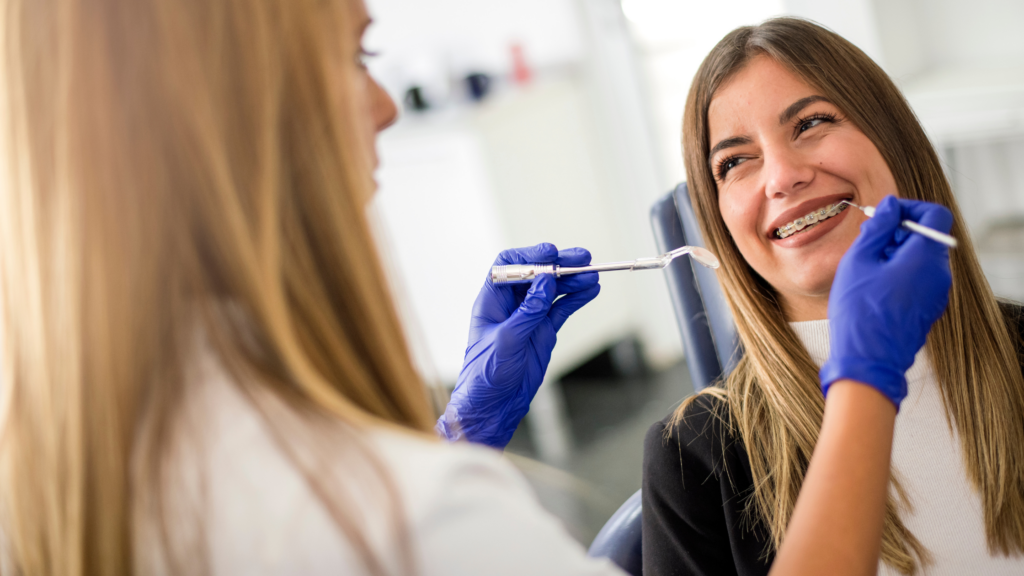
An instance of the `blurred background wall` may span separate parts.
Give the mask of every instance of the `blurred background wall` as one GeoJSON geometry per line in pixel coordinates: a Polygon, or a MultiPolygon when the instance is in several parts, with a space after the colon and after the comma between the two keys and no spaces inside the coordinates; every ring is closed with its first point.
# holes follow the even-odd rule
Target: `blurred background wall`
{"type": "MultiPolygon", "coordinates": [[[[628,260],[657,253],[647,218],[651,204],[685,178],[679,140],[682,107],[692,76],[709,49],[730,29],[785,13],[811,18],[843,34],[877,60],[902,88],[940,152],[981,253],[985,270],[997,293],[1024,301],[1024,112],[1024,2],[1017,0],[508,0],[367,0],[374,19],[365,47],[381,52],[369,65],[403,109],[400,121],[380,137],[380,189],[373,210],[418,364],[429,382],[443,388],[453,385],[461,365],[472,303],[493,259],[500,249],[545,242],[590,248],[596,261],[628,260]]],[[[642,432],[690,391],[674,318],[660,273],[606,274],[600,298],[570,319],[560,334],[549,376],[513,449],[570,472],[559,482],[580,497],[576,508],[563,497],[550,499],[585,542],[615,506],[639,486],[642,432]]]]}

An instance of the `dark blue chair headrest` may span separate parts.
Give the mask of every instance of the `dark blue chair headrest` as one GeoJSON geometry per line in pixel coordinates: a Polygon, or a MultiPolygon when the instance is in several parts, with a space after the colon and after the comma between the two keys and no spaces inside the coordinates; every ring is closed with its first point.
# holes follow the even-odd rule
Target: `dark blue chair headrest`
{"type": "Polygon", "coordinates": [[[642,523],[641,491],[638,490],[615,512],[595,538],[588,551],[588,556],[609,558],[613,562],[632,576],[642,576],[642,541],[641,537],[642,523]]]}
{"type": "MultiPolygon", "coordinates": [[[[687,259],[677,259],[665,271],[669,290],[682,336],[688,365],[695,390],[700,390],[732,371],[740,356],[739,341],[734,322],[714,270],[706,268],[687,259]]],[[[706,247],[694,213],[686,185],[682,183],[672,192],[663,197],[651,209],[652,224],[659,250],[663,252],[685,245],[706,247]]]]}

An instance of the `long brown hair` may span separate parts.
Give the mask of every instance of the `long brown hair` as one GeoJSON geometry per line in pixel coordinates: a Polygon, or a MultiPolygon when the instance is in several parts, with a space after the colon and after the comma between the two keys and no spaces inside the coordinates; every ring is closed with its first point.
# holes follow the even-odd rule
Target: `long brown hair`
{"type": "MultiPolygon", "coordinates": [[[[325,418],[353,429],[371,422],[427,433],[434,419],[423,386],[414,371],[363,211],[373,187],[369,155],[357,137],[362,126],[354,102],[355,58],[338,56],[353,16],[348,2],[315,0],[3,0],[0,4],[0,123],[4,184],[0,193],[0,284],[3,320],[3,421],[0,439],[0,507],[7,558],[17,573],[45,575],[125,574],[133,572],[132,502],[152,500],[186,381],[187,354],[200,327],[250,398],[271,394],[311,419],[325,418]]],[[[363,542],[358,526],[299,458],[293,458],[373,573],[383,571],[363,542]]]]}
{"type": "MultiPolygon", "coordinates": [[[[775,548],[781,545],[820,429],[824,406],[815,364],[785,319],[773,288],[745,262],[720,215],[715,181],[707,162],[709,152],[708,109],[717,89],[754,57],[765,55],[784,65],[825,96],[868,136],[888,163],[902,197],[942,204],[954,213],[953,235],[962,240],[959,249],[950,252],[953,281],[949,307],[930,335],[927,346],[942,392],[947,413],[958,433],[966,469],[983,502],[988,547],[993,554],[1024,553],[1024,385],[1016,352],[995,298],[984,277],[956,201],[933,148],[902,94],[881,68],[855,46],[838,35],[811,22],[790,18],[780,18],[730,32],[707,56],[694,79],[686,102],[683,125],[683,146],[690,193],[708,246],[724,261],[718,276],[735,319],[745,355],[721,385],[705,391],[726,401],[729,413],[723,414],[743,442],[749,456],[755,489],[746,511],[769,528],[775,548]]],[[[904,573],[911,574],[928,554],[900,520],[899,505],[904,496],[895,478],[896,497],[888,501],[881,559],[904,573]]],[[[676,411],[676,421],[684,418],[693,398],[676,411]]]]}

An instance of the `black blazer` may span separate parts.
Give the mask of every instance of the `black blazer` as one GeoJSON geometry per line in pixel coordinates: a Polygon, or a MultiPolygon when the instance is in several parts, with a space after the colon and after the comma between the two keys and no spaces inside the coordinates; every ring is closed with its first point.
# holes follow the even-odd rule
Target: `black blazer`
{"type": "MultiPolygon", "coordinates": [[[[728,410],[725,402],[708,396],[699,396],[688,410],[682,422],[665,433],[672,415],[650,427],[645,440],[642,503],[642,538],[643,572],[645,576],[704,575],[762,576],[768,573],[775,555],[768,528],[761,521],[752,521],[744,512],[753,491],[753,482],[747,453],[741,441],[727,432],[728,410]]],[[[1024,372],[1024,309],[1017,304],[1001,304],[1012,337],[1016,337],[1018,354],[1024,372]]]]}

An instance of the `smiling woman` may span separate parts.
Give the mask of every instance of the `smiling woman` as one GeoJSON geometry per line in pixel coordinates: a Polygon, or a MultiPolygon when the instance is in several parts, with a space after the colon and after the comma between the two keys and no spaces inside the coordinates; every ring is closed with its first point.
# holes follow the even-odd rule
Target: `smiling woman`
{"type": "Polygon", "coordinates": [[[837,263],[856,237],[863,216],[849,217],[839,203],[842,199],[875,206],[885,195],[897,193],[896,183],[882,155],[868,137],[829,100],[780,63],[768,56],[758,56],[722,84],[711,103],[708,112],[709,140],[718,142],[707,156],[717,184],[719,212],[746,262],[775,289],[789,321],[825,319],[829,291],[837,263]]]}
{"type": "Polygon", "coordinates": [[[954,214],[952,233],[962,244],[950,254],[953,283],[949,306],[907,375],[909,394],[897,420],[893,447],[891,491],[883,531],[880,573],[912,573],[931,563],[930,574],[1018,573],[1024,566],[1024,380],[1021,375],[1019,307],[997,303],[984,277],[937,155],[899,90],[877,65],[845,39],[808,21],[782,18],[732,31],[709,53],[694,80],[686,104],[683,141],[689,188],[708,247],[724,261],[718,276],[735,318],[744,356],[725,380],[684,402],[671,416],[651,428],[645,449],[644,502],[644,573],[718,573],[767,574],[785,535],[818,438],[824,406],[817,370],[829,357],[828,303],[838,264],[858,236],[862,214],[840,208],[840,200],[875,206],[887,195],[942,204],[954,214]]]}

